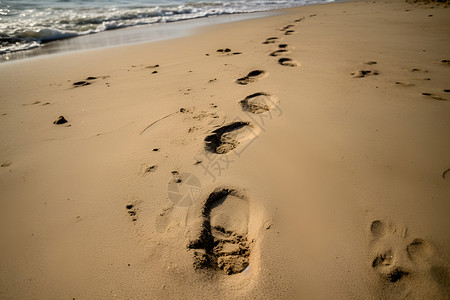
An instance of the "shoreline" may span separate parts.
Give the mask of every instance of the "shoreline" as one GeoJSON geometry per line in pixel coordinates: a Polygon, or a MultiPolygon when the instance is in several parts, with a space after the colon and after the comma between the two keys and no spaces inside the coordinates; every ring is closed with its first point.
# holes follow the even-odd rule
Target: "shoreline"
{"type": "MultiPolygon", "coordinates": [[[[43,42],[38,46],[33,48],[0,54],[0,64],[11,61],[32,58],[38,56],[91,50],[96,49],[125,46],[166,40],[190,35],[200,28],[225,23],[257,18],[262,18],[283,13],[283,11],[291,8],[280,8],[270,10],[209,16],[164,23],[158,23],[143,25],[138,25],[104,31],[83,35],[73,37],[63,38],[47,42],[43,42]]],[[[292,8],[310,6],[321,5],[332,3],[346,2],[349,0],[334,0],[333,2],[309,4],[297,6],[292,8]]]]}
{"type": "Polygon", "coordinates": [[[42,56],[0,64],[0,191],[0,253],[0,299],[44,298],[106,299],[181,298],[312,299],[449,298],[450,250],[449,232],[450,144],[447,137],[450,120],[449,9],[434,5],[415,5],[400,1],[353,1],[289,8],[282,14],[197,28],[192,35],[161,41],[42,56]],[[53,124],[62,115],[68,123],[53,124]]]}
{"type": "Polygon", "coordinates": [[[0,63],[16,60],[30,58],[38,56],[90,50],[96,49],[109,48],[161,41],[191,35],[197,30],[202,27],[231,22],[256,18],[261,18],[275,14],[277,11],[264,11],[262,12],[256,12],[235,14],[214,16],[184,20],[167,23],[160,23],[122,28],[57,40],[45,43],[35,48],[2,54],[0,54],[0,63]]]}
{"type": "MultiPolygon", "coordinates": [[[[268,1],[249,2],[244,5],[238,2],[220,3],[197,2],[180,5],[166,3],[161,6],[157,6],[137,0],[136,5],[119,5],[119,9],[102,5],[102,1],[92,1],[87,7],[73,3],[60,4],[65,8],[60,8],[57,1],[49,0],[47,6],[33,5],[29,7],[11,3],[5,8],[5,18],[0,19],[0,26],[4,28],[0,53],[15,52],[20,50],[31,49],[52,41],[68,39],[72,37],[83,36],[119,29],[138,27],[149,25],[166,24],[218,16],[233,16],[249,13],[261,12],[291,7],[302,6],[297,0],[288,0],[283,3],[268,1]],[[38,23],[32,22],[34,18],[41,19],[38,23]]],[[[314,2],[327,0],[311,0],[314,2]]]]}

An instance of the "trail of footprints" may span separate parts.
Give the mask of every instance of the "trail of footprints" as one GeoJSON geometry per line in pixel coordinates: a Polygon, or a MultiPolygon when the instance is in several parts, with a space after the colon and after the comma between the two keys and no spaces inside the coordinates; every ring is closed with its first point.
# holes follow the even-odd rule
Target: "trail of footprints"
{"type": "MultiPolygon", "coordinates": [[[[240,143],[236,136],[247,127],[254,126],[249,122],[233,122],[220,127],[205,138],[206,149],[217,154],[225,154],[236,148],[240,143]]],[[[270,111],[275,105],[273,98],[270,94],[263,92],[259,92],[250,95],[240,101],[243,110],[255,114],[261,114],[270,111]]],[[[249,85],[267,77],[268,73],[264,70],[256,69],[242,77],[238,78],[235,82],[240,85],[249,85]]],[[[270,56],[277,57],[290,53],[288,44],[278,44],[278,49],[270,53],[270,56]]],[[[299,67],[299,62],[287,57],[282,57],[277,60],[280,65],[288,67],[299,67]]],[[[269,37],[262,44],[275,44],[283,40],[277,37],[269,37]]],[[[292,35],[295,31],[290,29],[296,25],[290,24],[285,26],[281,30],[287,35],[292,35]]],[[[232,53],[230,48],[216,50],[217,52],[224,53],[232,53]]],[[[294,22],[300,22],[304,18],[300,18],[294,22]]]]}
{"type": "MultiPolygon", "coordinates": [[[[243,272],[249,265],[252,245],[257,241],[249,236],[248,225],[250,214],[248,200],[243,194],[235,189],[227,188],[219,188],[210,194],[201,208],[200,216],[202,220],[197,228],[198,232],[197,237],[191,240],[188,245],[188,249],[193,252],[195,269],[216,271],[227,275],[231,275],[243,272]]],[[[250,121],[238,121],[221,126],[210,133],[205,139],[205,149],[216,154],[227,154],[239,146],[240,142],[240,136],[249,128],[255,127],[250,121]]],[[[243,110],[252,114],[263,114],[269,112],[277,103],[271,94],[264,92],[258,92],[249,95],[239,102],[243,110]]],[[[298,67],[299,63],[285,55],[289,54],[291,49],[288,44],[280,43],[277,50],[272,51],[269,56],[280,57],[277,61],[281,66],[290,67],[298,67]]],[[[245,86],[266,78],[269,74],[265,70],[256,69],[237,79],[234,83],[245,86]]],[[[294,24],[288,24],[280,30],[287,36],[294,34],[294,24]]],[[[277,37],[269,37],[262,43],[270,45],[278,43],[284,39],[277,37]]],[[[229,48],[217,50],[221,54],[232,53],[229,48]]],[[[300,18],[293,22],[298,23],[305,18],[300,18]]]]}
{"type": "MultiPolygon", "coordinates": [[[[228,275],[232,275],[243,272],[249,265],[252,245],[257,241],[249,236],[248,225],[250,214],[248,200],[243,194],[235,189],[227,188],[219,188],[210,194],[201,208],[200,216],[202,220],[197,228],[198,232],[197,236],[189,242],[188,249],[194,253],[194,269],[208,270],[228,275]]],[[[206,151],[221,155],[229,153],[240,145],[240,136],[245,135],[247,129],[254,127],[250,121],[237,121],[222,126],[214,130],[204,139],[206,151]]],[[[271,94],[264,92],[258,92],[249,95],[239,102],[243,110],[252,114],[264,114],[273,109],[276,104],[276,100],[271,94]]],[[[284,43],[280,43],[277,50],[272,51],[269,56],[280,57],[277,61],[281,66],[290,67],[298,67],[299,63],[285,55],[289,54],[292,48],[284,43]]],[[[237,79],[234,83],[244,86],[254,83],[265,78],[269,75],[265,70],[256,69],[237,79]]],[[[294,34],[294,24],[289,24],[281,29],[286,36],[294,34]]],[[[277,37],[269,37],[262,44],[276,44],[284,39],[277,37]]],[[[230,48],[216,50],[219,53],[225,55],[234,55],[230,48]]],[[[293,22],[298,23],[305,18],[300,18],[293,22]]]]}
{"type": "Polygon", "coordinates": [[[227,153],[236,148],[240,144],[236,137],[239,131],[248,126],[251,126],[250,122],[244,122],[240,121],[238,122],[234,122],[227,125],[221,127],[215,130],[209,135],[205,139],[206,144],[206,148],[212,152],[219,154],[223,154],[227,153]]]}
{"type": "MultiPolygon", "coordinates": [[[[279,44],[277,49],[269,53],[269,55],[275,57],[286,55],[290,53],[288,44],[279,44]]],[[[290,67],[297,67],[301,65],[298,62],[290,58],[286,57],[282,57],[278,59],[278,63],[283,66],[290,67]]],[[[297,26],[294,24],[289,24],[280,29],[280,31],[284,32],[284,35],[288,36],[297,32],[291,28],[297,26]]],[[[268,37],[262,44],[275,44],[282,41],[283,39],[279,37],[268,37]]],[[[301,18],[294,21],[295,23],[301,22],[305,18],[301,18]]]]}
{"type": "MultiPolygon", "coordinates": [[[[249,265],[252,245],[257,241],[249,236],[248,226],[250,214],[248,200],[241,192],[231,188],[218,188],[207,198],[200,210],[201,222],[197,229],[198,235],[188,243],[188,249],[194,253],[194,269],[208,270],[228,275],[232,275],[243,272],[249,265]]],[[[222,126],[214,130],[204,139],[206,151],[222,155],[230,152],[240,145],[240,136],[245,135],[247,129],[254,127],[250,121],[237,121],[222,126]]],[[[269,112],[276,104],[274,97],[267,92],[258,92],[249,95],[239,102],[243,110],[252,114],[263,114],[269,112]]],[[[265,70],[256,69],[237,79],[234,83],[245,86],[266,78],[269,74],[265,70]]],[[[283,56],[291,52],[288,44],[279,44],[278,49],[269,54],[274,57],[283,56]]],[[[280,65],[288,67],[296,67],[300,64],[289,57],[282,57],[277,60],[280,65]]],[[[286,36],[295,33],[291,28],[296,25],[290,24],[281,29],[286,36]]],[[[270,37],[262,44],[276,44],[283,39],[276,37],[270,37]]],[[[229,48],[217,50],[220,54],[233,53],[229,48]]],[[[300,18],[296,22],[304,19],[300,18]]]]}
{"type": "Polygon", "coordinates": [[[266,71],[262,70],[254,70],[250,72],[245,76],[240,78],[239,77],[236,81],[236,83],[242,85],[247,85],[265,77],[268,75],[266,71]]]}
{"type": "MultiPolygon", "coordinates": [[[[193,254],[193,269],[213,272],[213,274],[233,275],[241,273],[250,267],[252,250],[257,242],[253,232],[249,231],[249,226],[252,213],[248,197],[240,190],[228,187],[218,187],[208,197],[198,204],[194,203],[194,208],[197,212],[195,218],[196,222],[192,229],[194,233],[187,245],[187,249],[193,254]]],[[[431,245],[425,240],[420,238],[408,239],[406,229],[398,230],[382,221],[376,220],[370,225],[371,243],[371,267],[379,276],[382,280],[393,284],[406,280],[423,271],[424,268],[434,276],[438,285],[448,285],[449,274],[445,268],[433,259],[433,253],[431,245]],[[402,243],[390,243],[397,239],[402,243]],[[399,247],[406,242],[406,246],[399,247]]],[[[236,121],[221,126],[212,131],[204,138],[205,150],[218,155],[225,155],[240,146],[240,134],[255,126],[249,121],[236,121]]],[[[249,95],[243,99],[239,103],[244,111],[257,115],[266,113],[273,109],[276,103],[275,99],[271,94],[264,92],[258,92],[249,95]]],[[[278,44],[278,48],[269,53],[270,57],[276,57],[279,65],[286,67],[299,67],[298,62],[286,56],[293,49],[287,43],[280,43],[285,39],[278,37],[269,37],[262,43],[266,45],[278,44]]],[[[265,78],[269,75],[265,70],[256,69],[235,80],[236,85],[247,86],[265,78]]],[[[378,71],[371,68],[365,68],[351,74],[356,78],[379,75],[378,71]]],[[[302,17],[281,29],[286,37],[295,33],[292,28],[298,23],[306,19],[302,17]]],[[[129,203],[126,207],[127,211],[133,222],[137,220],[137,214],[136,203],[129,203]]],[[[218,54],[224,56],[242,54],[227,48],[217,50],[218,54]]],[[[155,171],[155,165],[145,169],[144,174],[155,171]]],[[[376,61],[369,61],[364,64],[368,66],[377,65],[376,61]]],[[[408,86],[408,84],[398,82],[395,84],[408,86]]],[[[434,97],[432,94],[423,93],[427,96],[434,97]]],[[[91,79],[86,79],[88,84],[91,79]]],[[[80,87],[86,84],[80,83],[80,87]]]]}
{"type": "MultiPolygon", "coordinates": [[[[188,249],[193,252],[195,269],[208,270],[228,275],[241,273],[250,265],[251,259],[252,246],[257,242],[249,233],[248,228],[249,210],[248,199],[235,189],[227,188],[218,188],[208,197],[202,206],[200,215],[202,220],[199,225],[197,237],[191,240],[188,245],[188,249]]],[[[397,231],[380,220],[376,220],[371,225],[370,230],[372,237],[372,255],[371,268],[378,273],[381,279],[392,284],[403,281],[426,269],[440,286],[448,286],[449,275],[446,268],[433,260],[433,253],[431,245],[425,240],[419,238],[407,239],[407,229],[397,231]],[[408,244],[403,248],[398,248],[398,244],[389,244],[396,237],[408,244]]],[[[208,151],[218,154],[226,154],[239,146],[238,133],[254,125],[246,120],[227,124],[213,131],[205,139],[205,146],[208,151]]],[[[269,112],[274,107],[275,103],[273,96],[265,92],[257,92],[245,97],[240,103],[243,110],[253,114],[261,114],[269,112]]],[[[262,43],[266,45],[278,44],[278,49],[272,51],[269,55],[273,57],[279,57],[277,61],[280,65],[288,67],[299,67],[299,63],[287,56],[292,48],[286,43],[280,43],[285,39],[278,37],[269,37],[262,43]]],[[[256,82],[268,76],[266,71],[257,69],[240,78],[236,79],[236,83],[245,86],[256,82]]],[[[365,65],[370,67],[351,74],[356,78],[379,75],[379,71],[371,67],[378,63],[374,61],[366,61],[365,65]]],[[[294,24],[289,24],[281,29],[286,36],[294,34],[294,24]]],[[[294,23],[302,22],[305,18],[299,18],[294,23]]],[[[435,95],[423,93],[434,98],[435,95]]]]}
{"type": "MultiPolygon", "coordinates": [[[[193,252],[195,269],[208,270],[228,275],[241,273],[249,266],[252,246],[257,241],[249,235],[248,227],[250,215],[248,199],[238,190],[230,188],[218,188],[206,199],[201,208],[200,216],[202,220],[197,229],[198,235],[188,243],[188,249],[193,252]]],[[[240,143],[240,136],[245,135],[247,129],[254,127],[250,121],[237,121],[222,126],[214,130],[204,139],[206,151],[221,155],[226,154],[238,147],[240,143]]],[[[252,114],[263,114],[269,112],[276,104],[274,97],[267,92],[258,92],[249,95],[239,102],[243,110],[252,114]]],[[[237,79],[234,83],[245,86],[266,78],[269,74],[265,70],[256,69],[237,79]]],[[[269,54],[274,57],[281,56],[291,53],[288,44],[279,44],[278,49],[269,54]]],[[[298,67],[299,63],[287,57],[282,57],[277,60],[280,65],[288,67],[298,67]]],[[[262,44],[274,44],[279,42],[283,39],[276,37],[270,37],[262,44]]],[[[287,35],[292,35],[295,31],[291,29],[294,25],[290,24],[281,29],[287,35]]],[[[233,53],[229,48],[217,50],[220,54],[233,53]]],[[[303,20],[299,18],[296,22],[303,20]]]]}
{"type": "Polygon", "coordinates": [[[244,99],[240,101],[242,107],[244,111],[247,111],[256,114],[261,114],[270,111],[275,105],[275,101],[271,95],[267,93],[263,92],[258,92],[248,96],[244,99]]]}

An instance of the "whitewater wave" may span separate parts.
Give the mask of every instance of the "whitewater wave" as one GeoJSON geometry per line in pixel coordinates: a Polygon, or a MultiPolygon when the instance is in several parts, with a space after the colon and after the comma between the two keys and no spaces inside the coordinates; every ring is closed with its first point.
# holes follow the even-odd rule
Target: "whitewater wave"
{"type": "Polygon", "coordinates": [[[83,6],[66,9],[57,6],[16,8],[12,6],[2,7],[0,2],[0,54],[4,54],[38,47],[42,44],[53,41],[128,27],[171,22],[222,15],[265,11],[273,9],[327,2],[331,0],[256,0],[252,1],[235,1],[199,2],[191,1],[187,4],[167,6],[129,6],[125,7],[108,5],[103,7],[89,7],[83,6]]]}

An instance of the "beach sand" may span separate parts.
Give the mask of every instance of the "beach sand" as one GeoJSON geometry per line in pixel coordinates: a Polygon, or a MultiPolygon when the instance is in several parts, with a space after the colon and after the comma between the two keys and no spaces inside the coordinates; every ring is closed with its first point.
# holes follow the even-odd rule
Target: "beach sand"
{"type": "Polygon", "coordinates": [[[0,64],[0,223],[0,299],[145,299],[178,298],[257,299],[449,299],[450,295],[450,138],[450,9],[434,4],[412,4],[401,1],[359,1],[294,8],[275,16],[205,27],[188,37],[145,44],[45,56],[0,64]]]}

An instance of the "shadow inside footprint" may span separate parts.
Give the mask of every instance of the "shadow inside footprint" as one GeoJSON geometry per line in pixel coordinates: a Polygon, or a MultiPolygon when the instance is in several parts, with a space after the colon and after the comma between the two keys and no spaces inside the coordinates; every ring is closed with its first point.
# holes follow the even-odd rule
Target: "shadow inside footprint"
{"type": "Polygon", "coordinates": [[[238,141],[236,136],[239,130],[247,126],[250,126],[250,122],[233,122],[233,123],[223,126],[213,131],[210,135],[205,138],[206,145],[206,149],[212,152],[219,154],[224,154],[234,149],[239,145],[239,141],[238,141]]]}
{"type": "Polygon", "coordinates": [[[359,71],[351,73],[351,76],[352,74],[354,78],[363,78],[370,75],[379,75],[379,72],[375,70],[359,70],[359,71]]]}
{"type": "Polygon", "coordinates": [[[277,50],[270,53],[270,56],[274,56],[274,57],[289,53],[289,51],[285,49],[279,49],[281,50],[277,50]]]}
{"type": "Polygon", "coordinates": [[[295,33],[295,30],[287,30],[286,32],[285,30],[285,35],[291,35],[295,33]]]}
{"type": "Polygon", "coordinates": [[[234,189],[220,188],[210,194],[203,207],[202,213],[203,221],[199,236],[188,244],[188,248],[194,251],[194,267],[197,269],[208,269],[222,272],[228,275],[240,273],[246,269],[249,265],[252,241],[248,240],[249,207],[247,199],[234,189]]]}
{"type": "Polygon", "coordinates": [[[409,272],[405,271],[401,269],[397,268],[389,273],[387,277],[390,282],[396,282],[404,277],[409,275],[409,272]]]}
{"type": "Polygon", "coordinates": [[[450,179],[450,168],[446,170],[442,173],[442,178],[445,179],[450,179]]]}
{"type": "Polygon", "coordinates": [[[404,277],[409,275],[409,272],[402,268],[393,266],[394,260],[394,256],[391,249],[379,255],[373,260],[372,265],[373,268],[378,270],[382,276],[391,282],[396,282],[404,277]],[[388,272],[384,271],[388,269],[388,272]]]}
{"type": "Polygon", "coordinates": [[[448,100],[444,98],[438,95],[437,95],[430,93],[425,92],[423,93],[422,94],[422,95],[430,97],[435,100],[445,101],[448,100]]]}
{"type": "Polygon", "coordinates": [[[75,87],[77,87],[84,86],[92,84],[86,81],[80,81],[73,83],[74,88],[75,87]]]}
{"type": "Polygon", "coordinates": [[[90,76],[85,79],[86,80],[76,82],[72,84],[74,87],[78,87],[90,85],[91,83],[90,81],[96,80],[98,78],[96,77],[90,76]]]}
{"type": "Polygon", "coordinates": [[[279,64],[283,66],[294,67],[298,67],[299,65],[299,63],[289,58],[280,58],[278,61],[279,64]]]}
{"type": "Polygon", "coordinates": [[[255,82],[258,78],[262,78],[265,74],[266,76],[266,72],[262,70],[254,70],[250,72],[245,76],[240,78],[239,77],[236,81],[236,83],[243,85],[247,85],[247,84],[255,82]]]}
{"type": "Polygon", "coordinates": [[[421,258],[422,257],[429,256],[432,252],[430,245],[425,241],[422,239],[414,239],[407,247],[407,252],[409,256],[412,260],[416,260],[421,258]]]}
{"type": "Polygon", "coordinates": [[[228,48],[224,48],[226,49],[218,49],[216,52],[227,55],[238,55],[243,53],[240,52],[232,52],[232,50],[228,48]]]}
{"type": "Polygon", "coordinates": [[[414,86],[414,84],[405,82],[400,82],[398,81],[394,83],[397,84],[395,85],[406,87],[410,87],[414,86]]]}
{"type": "Polygon", "coordinates": [[[294,25],[290,24],[285,26],[279,31],[285,31],[289,29],[290,28],[294,27],[294,25]]]}
{"type": "Polygon", "coordinates": [[[259,114],[267,112],[275,106],[275,104],[270,95],[266,93],[262,92],[258,92],[248,96],[244,99],[240,101],[241,104],[243,108],[243,110],[248,111],[255,114],[259,114]]]}
{"type": "Polygon", "coordinates": [[[428,70],[421,69],[417,68],[414,68],[409,70],[412,72],[421,73],[428,73],[428,70]]]}
{"type": "Polygon", "coordinates": [[[371,232],[375,239],[376,238],[380,238],[384,235],[385,231],[385,225],[382,221],[378,220],[376,220],[372,222],[370,229],[371,232]]]}
{"type": "Polygon", "coordinates": [[[1,167],[8,167],[13,163],[8,161],[3,163],[2,163],[1,167]]]}
{"type": "MultiPolygon", "coordinates": [[[[378,249],[377,252],[380,253],[376,255],[372,262],[372,267],[384,278],[390,282],[394,283],[411,274],[404,266],[398,264],[399,262],[404,260],[399,260],[399,256],[401,252],[398,252],[395,245],[389,245],[385,244],[383,247],[378,249]]],[[[387,224],[379,220],[374,220],[370,227],[370,231],[375,241],[383,241],[386,235],[397,231],[389,229],[387,224]]],[[[400,239],[405,238],[407,233],[406,229],[402,231],[400,239]]]]}
{"type": "Polygon", "coordinates": [[[263,44],[272,44],[280,40],[280,38],[276,37],[270,37],[272,38],[267,38],[266,41],[263,42],[263,44]]]}

